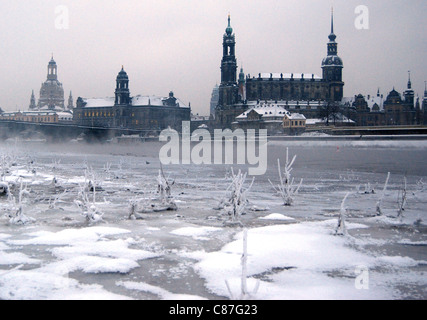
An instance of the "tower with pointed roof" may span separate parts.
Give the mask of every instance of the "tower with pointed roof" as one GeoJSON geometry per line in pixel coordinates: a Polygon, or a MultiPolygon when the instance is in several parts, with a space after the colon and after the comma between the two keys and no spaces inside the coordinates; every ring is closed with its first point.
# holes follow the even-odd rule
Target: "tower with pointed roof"
{"type": "Polygon", "coordinates": [[[34,90],[32,90],[32,93],[30,101],[29,110],[35,110],[37,108],[36,101],[34,93],[34,90]]]}
{"type": "Polygon", "coordinates": [[[130,102],[129,80],[129,78],[127,74],[124,70],[124,69],[123,65],[121,70],[117,76],[116,80],[115,99],[115,105],[128,105],[130,102]]]}
{"type": "Polygon", "coordinates": [[[64,109],[64,90],[61,82],[58,81],[58,70],[57,65],[55,61],[52,57],[48,64],[47,71],[47,79],[42,85],[40,91],[40,96],[38,104],[38,108],[41,109],[48,108],[46,109],[55,110],[64,109]]]}
{"type": "Polygon", "coordinates": [[[324,81],[329,83],[329,101],[341,101],[343,97],[343,91],[344,83],[342,80],[343,63],[342,59],[338,55],[338,45],[336,41],[337,37],[334,32],[334,20],[333,9],[331,15],[331,32],[329,36],[329,41],[327,45],[327,57],[324,58],[322,62],[323,78],[324,81]]]}
{"type": "Polygon", "coordinates": [[[73,99],[72,93],[70,90],[70,94],[68,100],[68,104],[67,108],[68,110],[72,110],[74,108],[73,99]]]}
{"type": "Polygon", "coordinates": [[[237,102],[237,78],[237,62],[235,53],[236,43],[235,39],[235,35],[231,26],[231,19],[229,14],[228,19],[228,25],[223,36],[223,56],[221,62],[221,81],[219,89],[220,94],[219,101],[219,105],[231,105],[237,102]]]}
{"type": "Polygon", "coordinates": [[[223,36],[223,53],[221,63],[221,82],[218,91],[219,97],[216,109],[215,116],[218,126],[223,127],[230,127],[236,116],[243,112],[244,107],[240,105],[239,94],[239,89],[237,81],[237,70],[236,47],[235,35],[231,26],[231,19],[229,14],[228,16],[228,25],[223,36]]]}
{"type": "Polygon", "coordinates": [[[414,106],[415,100],[415,94],[413,90],[412,89],[411,74],[409,70],[408,73],[408,78],[407,89],[404,93],[405,101],[407,104],[412,104],[410,105],[414,106]]]}

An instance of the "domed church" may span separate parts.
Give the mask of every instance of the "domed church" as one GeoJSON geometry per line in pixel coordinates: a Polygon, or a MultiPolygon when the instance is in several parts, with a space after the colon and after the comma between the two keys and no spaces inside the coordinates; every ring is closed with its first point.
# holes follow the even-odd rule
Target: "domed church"
{"type": "Polygon", "coordinates": [[[40,93],[40,97],[37,105],[33,90],[32,94],[29,107],[30,111],[39,110],[47,110],[60,111],[71,110],[73,107],[73,102],[71,92],[70,93],[70,98],[69,96],[67,108],[65,108],[64,89],[62,83],[58,81],[58,67],[53,57],[53,55],[48,64],[47,71],[47,79],[41,86],[40,93]]]}

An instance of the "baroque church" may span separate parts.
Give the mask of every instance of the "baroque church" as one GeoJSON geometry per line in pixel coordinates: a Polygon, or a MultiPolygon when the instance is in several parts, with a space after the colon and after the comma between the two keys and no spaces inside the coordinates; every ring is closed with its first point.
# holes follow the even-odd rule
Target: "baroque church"
{"type": "Polygon", "coordinates": [[[39,102],[36,104],[36,98],[33,89],[31,96],[30,103],[28,111],[14,111],[1,114],[0,119],[7,120],[41,123],[53,123],[72,124],[73,118],[72,112],[73,106],[73,100],[71,92],[68,101],[68,105],[65,107],[64,91],[62,83],[58,81],[58,68],[56,63],[52,56],[47,68],[47,80],[41,85],[39,102]]]}
{"type": "Polygon", "coordinates": [[[218,90],[219,96],[218,103],[215,110],[215,121],[217,127],[230,128],[237,117],[249,109],[251,105],[270,102],[286,106],[288,110],[295,110],[308,118],[317,117],[319,109],[330,103],[339,103],[343,98],[344,83],[342,79],[343,65],[342,59],[338,55],[338,47],[334,30],[334,22],[332,13],[331,18],[331,31],[327,48],[327,55],[322,62],[322,77],[312,74],[274,73],[260,73],[256,76],[245,75],[241,67],[238,79],[237,76],[236,42],[229,15],[228,20],[228,25],[223,36],[223,55],[221,63],[221,82],[218,90]]]}
{"type": "Polygon", "coordinates": [[[36,99],[33,91],[31,96],[29,108],[30,111],[42,110],[65,111],[71,111],[73,108],[73,99],[71,91],[69,97],[67,106],[65,106],[64,91],[62,83],[58,79],[58,67],[55,61],[52,57],[48,64],[47,71],[47,79],[41,86],[40,93],[40,97],[38,103],[36,103],[36,99]]]}

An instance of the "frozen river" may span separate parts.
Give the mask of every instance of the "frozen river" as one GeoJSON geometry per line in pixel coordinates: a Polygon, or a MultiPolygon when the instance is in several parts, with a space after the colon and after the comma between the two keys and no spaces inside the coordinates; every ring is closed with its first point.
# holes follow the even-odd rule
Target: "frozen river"
{"type": "MultiPolygon", "coordinates": [[[[224,227],[225,216],[215,209],[224,196],[230,181],[231,168],[246,170],[244,165],[163,165],[166,177],[173,181],[172,194],[179,210],[171,211],[140,213],[142,219],[134,220],[128,219],[131,202],[146,203],[156,198],[160,143],[149,142],[132,146],[112,144],[92,145],[74,143],[67,145],[49,145],[41,143],[1,144],[0,149],[2,174],[17,202],[21,181],[28,191],[22,198],[22,211],[32,222],[25,225],[13,225],[5,215],[11,210],[11,200],[6,196],[0,197],[0,299],[218,299],[231,298],[227,283],[235,298],[240,292],[242,241],[243,227],[224,227]],[[103,213],[102,221],[88,224],[75,202],[90,177],[95,178],[96,189],[94,205],[103,213]]],[[[240,220],[248,231],[247,283],[250,291],[259,286],[252,299],[427,299],[427,228],[426,224],[427,186],[427,141],[419,141],[276,141],[268,143],[268,169],[265,175],[256,177],[248,195],[249,204],[240,220]],[[286,149],[297,156],[292,173],[297,181],[303,179],[302,186],[291,207],[284,207],[268,180],[277,183],[277,158],[284,162],[286,149]],[[334,236],[342,201],[347,193],[346,220],[348,236],[334,236]],[[404,176],[407,180],[407,202],[402,220],[397,218],[398,199],[403,188],[404,176]],[[382,204],[384,216],[375,217],[375,209],[389,171],[390,179],[382,204]]]]}

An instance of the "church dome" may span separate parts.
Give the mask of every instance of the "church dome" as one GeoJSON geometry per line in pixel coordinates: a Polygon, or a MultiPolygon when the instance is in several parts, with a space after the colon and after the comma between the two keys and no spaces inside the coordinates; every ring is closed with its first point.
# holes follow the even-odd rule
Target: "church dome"
{"type": "Polygon", "coordinates": [[[123,66],[117,77],[117,80],[127,80],[129,79],[127,73],[125,72],[123,66]]]}
{"type": "Polygon", "coordinates": [[[329,66],[338,66],[342,67],[343,66],[343,62],[341,58],[337,56],[327,56],[327,57],[323,59],[322,63],[322,67],[329,66]]]}

